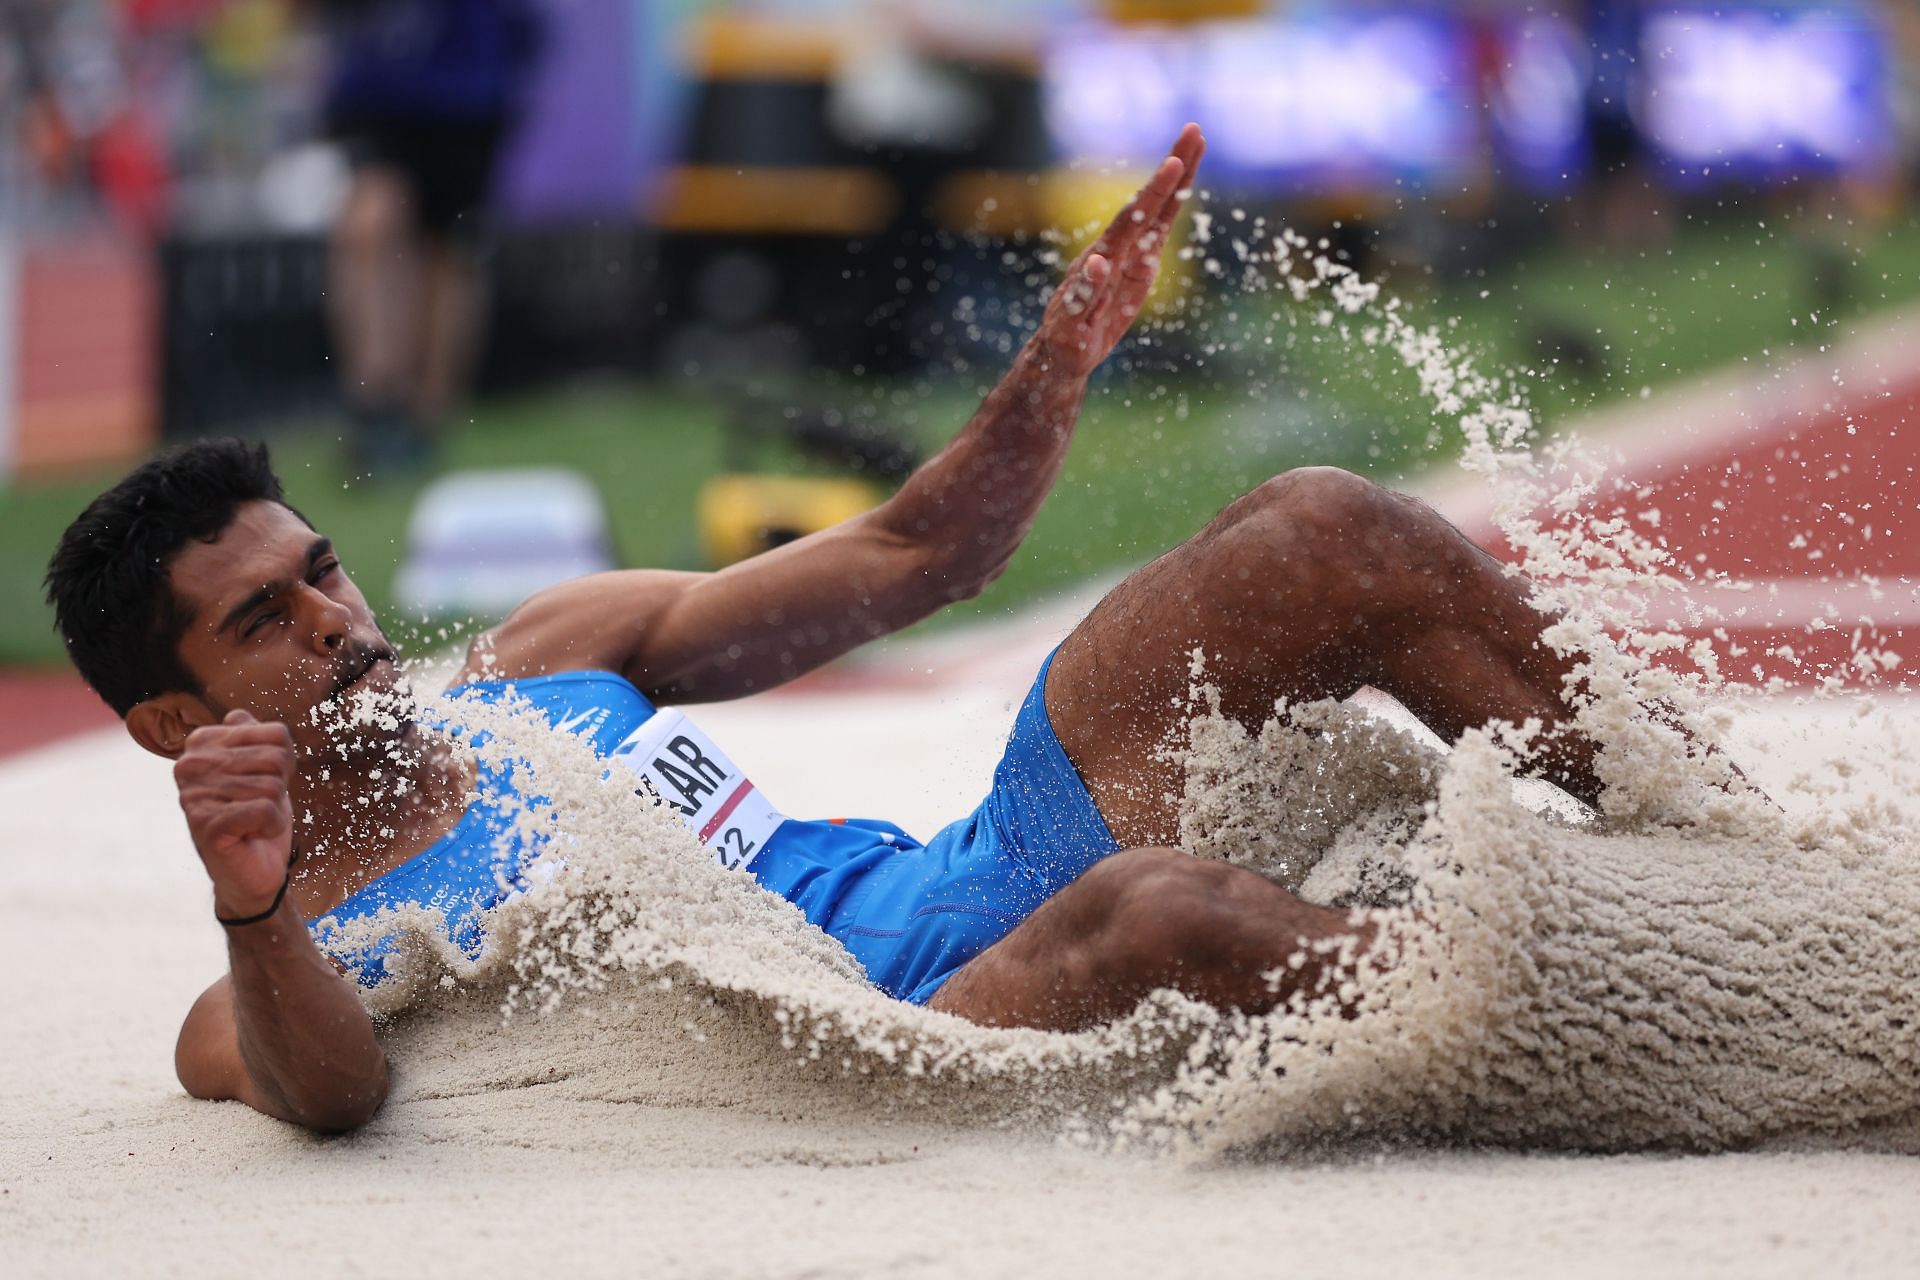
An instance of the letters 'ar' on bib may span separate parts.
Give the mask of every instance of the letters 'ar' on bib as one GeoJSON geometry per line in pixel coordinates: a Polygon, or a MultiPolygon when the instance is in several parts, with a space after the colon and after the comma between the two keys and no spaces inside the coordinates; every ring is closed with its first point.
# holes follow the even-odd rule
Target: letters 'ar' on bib
{"type": "Polygon", "coordinates": [[[726,754],[682,712],[662,708],[638,727],[608,753],[608,762],[624,767],[637,778],[636,791],[672,809],[721,865],[730,870],[747,868],[784,818],[726,754]]]}

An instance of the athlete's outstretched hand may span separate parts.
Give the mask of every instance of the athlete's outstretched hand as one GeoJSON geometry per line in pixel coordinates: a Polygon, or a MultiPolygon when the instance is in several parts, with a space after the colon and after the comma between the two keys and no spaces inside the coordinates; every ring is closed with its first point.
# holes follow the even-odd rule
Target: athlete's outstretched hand
{"type": "Polygon", "coordinates": [[[218,725],[202,726],[191,733],[173,771],[180,800],[193,840],[215,889],[216,915],[242,919],[268,909],[285,882],[291,846],[291,810],[288,787],[296,765],[291,736],[285,724],[259,722],[245,711],[234,710],[218,725]]]}
{"type": "Polygon", "coordinates": [[[1206,144],[1199,125],[1187,124],[1156,172],[1094,242],[1068,268],[1064,280],[1046,309],[1037,337],[1056,367],[1076,376],[1087,376],[1105,359],[1139,314],[1156,277],[1174,219],[1189,195],[1206,144]]]}

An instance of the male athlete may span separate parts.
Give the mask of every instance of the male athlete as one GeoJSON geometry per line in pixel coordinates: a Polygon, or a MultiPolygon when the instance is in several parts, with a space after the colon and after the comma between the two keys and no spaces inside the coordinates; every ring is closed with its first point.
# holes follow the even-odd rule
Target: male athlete
{"type": "MultiPolygon", "coordinates": [[[[890,499],[864,516],[713,574],[631,570],[594,575],[538,593],[475,643],[453,686],[456,699],[520,697],[673,800],[716,857],[793,902],[893,996],[985,1024],[1074,1029],[1114,1018],[1160,987],[1231,1009],[1260,1010],[1338,976],[1307,943],[1346,939],[1369,946],[1374,926],[1302,901],[1254,873],[1177,851],[1177,767],[1155,750],[1181,730],[1189,653],[1202,648],[1228,714],[1257,726],[1279,698],[1343,697],[1366,683],[1392,694],[1448,740],[1488,720],[1562,722],[1568,665],[1539,642],[1543,621],[1497,564],[1424,505],[1327,468],[1289,472],[1265,483],[1109,594],[1042,665],[981,807],[923,845],[885,823],[783,821],[679,713],[654,708],[759,693],[980,590],[1007,565],[1057,476],[1091,375],[1139,312],[1205,144],[1189,125],[1156,173],[1068,273],[1031,340],[967,426],[890,499]]],[[[390,647],[328,541],[285,503],[263,453],[232,442],[194,446],[150,462],[93,503],[67,532],[49,570],[48,591],[74,662],[146,749],[172,760],[183,809],[226,933],[231,968],[192,1007],[178,1040],[177,1073],[191,1095],[234,1100],[320,1131],[362,1125],[387,1095],[388,1064],[354,986],[381,980],[381,954],[330,957],[310,931],[405,901],[442,906],[454,939],[477,950],[484,910],[515,890],[490,853],[512,784],[462,762],[441,737],[402,723],[372,747],[318,727],[315,707],[400,682],[390,647]]],[[[1549,735],[1548,774],[1584,799],[1597,797],[1591,744],[1565,732],[1549,735]]]]}

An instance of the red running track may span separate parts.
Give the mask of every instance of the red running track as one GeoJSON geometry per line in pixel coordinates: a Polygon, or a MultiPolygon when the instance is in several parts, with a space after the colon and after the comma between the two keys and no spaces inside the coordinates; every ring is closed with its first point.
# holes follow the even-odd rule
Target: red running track
{"type": "MultiPolygon", "coordinates": [[[[1920,351],[1900,338],[1920,337],[1912,325],[1892,327],[1846,355],[1805,361],[1733,396],[1692,395],[1676,406],[1647,405],[1647,419],[1591,442],[1622,457],[1583,514],[1623,518],[1674,557],[1676,570],[1722,574],[1752,585],[1744,591],[1703,584],[1662,602],[1649,621],[1688,636],[1714,636],[1728,678],[1758,684],[1775,677],[1809,684],[1849,663],[1858,642],[1899,655],[1898,664],[1880,677],[1889,684],[1913,683],[1920,661],[1920,373],[1883,374],[1898,350],[1920,351]],[[1683,599],[1719,610],[1718,623],[1688,616],[1683,599]]],[[[1514,553],[1493,529],[1482,500],[1479,510],[1457,503],[1444,505],[1471,535],[1510,559],[1514,553]]]]}
{"type": "Polygon", "coordinates": [[[117,716],[75,676],[65,671],[30,671],[22,672],[0,672],[0,759],[52,744],[77,733],[117,725],[117,716]]]}

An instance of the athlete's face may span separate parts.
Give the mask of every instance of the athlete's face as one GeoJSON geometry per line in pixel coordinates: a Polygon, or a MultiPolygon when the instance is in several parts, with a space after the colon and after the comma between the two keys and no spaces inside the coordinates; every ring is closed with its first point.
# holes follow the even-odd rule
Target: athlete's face
{"type": "Polygon", "coordinates": [[[169,572],[176,603],[188,620],[178,648],[185,667],[201,682],[201,700],[215,720],[234,708],[289,725],[297,745],[311,751],[340,736],[315,721],[315,709],[332,700],[393,689],[401,680],[394,657],[363,596],[347,576],[331,543],[282,504],[262,501],[242,506],[229,526],[211,543],[192,543],[177,556],[169,572]]]}

